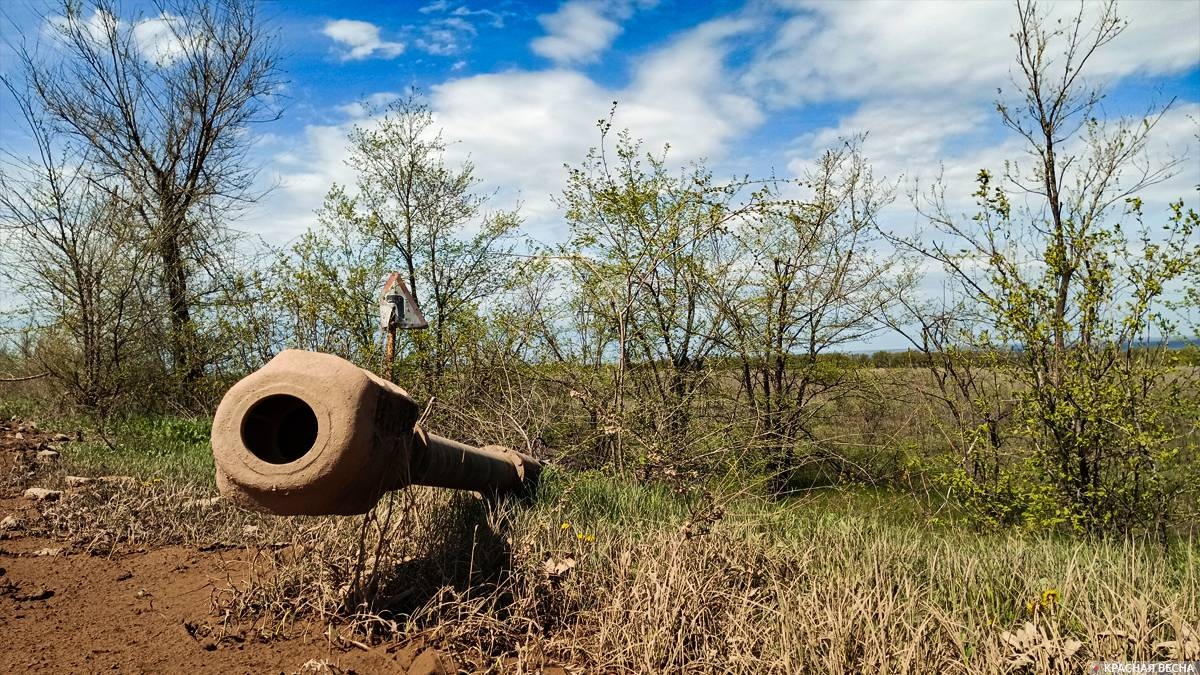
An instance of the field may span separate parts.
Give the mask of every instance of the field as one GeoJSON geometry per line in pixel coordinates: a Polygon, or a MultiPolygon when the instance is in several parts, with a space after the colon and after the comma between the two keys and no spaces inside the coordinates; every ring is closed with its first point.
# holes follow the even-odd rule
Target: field
{"type": "Polygon", "coordinates": [[[0,136],[0,672],[561,673],[1093,673],[1095,661],[1200,661],[1200,213],[1196,209],[1200,3],[1047,2],[923,3],[780,2],[668,3],[645,1],[338,3],[336,11],[261,0],[28,0],[4,5],[0,136]]]}
{"type": "Polygon", "coordinates": [[[216,498],[205,423],[171,418],[134,420],[99,433],[61,420],[46,430],[15,418],[1,425],[0,626],[7,643],[0,660],[4,672],[37,671],[424,672],[1081,672],[1089,660],[1200,659],[1200,544],[1189,536],[1164,541],[1069,538],[963,529],[931,502],[889,491],[865,488],[815,489],[786,500],[768,500],[738,491],[675,489],[669,484],[621,482],[594,472],[549,471],[532,500],[491,504],[469,495],[422,488],[395,493],[367,517],[276,518],[247,512],[216,498]],[[30,486],[62,491],[54,499],[37,500],[25,495],[30,486]],[[53,445],[58,457],[36,454],[53,445]]]}

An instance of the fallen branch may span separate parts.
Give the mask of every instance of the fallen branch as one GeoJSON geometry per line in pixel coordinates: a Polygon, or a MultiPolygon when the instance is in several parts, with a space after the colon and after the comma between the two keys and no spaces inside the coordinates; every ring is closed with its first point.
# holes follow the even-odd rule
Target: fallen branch
{"type": "Polygon", "coordinates": [[[39,374],[26,376],[14,377],[0,377],[0,382],[17,382],[37,379],[48,376],[50,372],[44,372],[39,374]]]}

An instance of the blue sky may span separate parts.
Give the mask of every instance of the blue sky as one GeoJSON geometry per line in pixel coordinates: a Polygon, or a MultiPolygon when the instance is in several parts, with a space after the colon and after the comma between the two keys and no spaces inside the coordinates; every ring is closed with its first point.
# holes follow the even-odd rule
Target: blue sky
{"type": "MultiPolygon", "coordinates": [[[[262,166],[261,181],[278,187],[236,225],[273,243],[285,243],[315,222],[313,212],[332,183],[353,184],[354,172],[346,164],[346,133],[353,124],[369,124],[355,104],[364,97],[379,102],[415,86],[424,93],[451,145],[451,160],[471,158],[497,209],[522,204],[526,232],[544,243],[562,240],[567,228],[552,199],[565,185],[564,163],[578,163],[599,138],[594,124],[619,100],[617,122],[654,147],[670,141],[675,162],[705,159],[717,174],[798,175],[821,150],[854,133],[869,133],[864,148],[879,175],[899,182],[899,197],[886,216],[903,227],[916,222],[905,188],[943,174],[954,202],[968,208],[973,178],[981,167],[1000,171],[1006,158],[1021,158],[1021,145],[998,126],[992,101],[1016,93],[1008,80],[1014,52],[1009,35],[1017,16],[1011,2],[983,0],[952,2],[733,0],[700,3],[681,0],[567,0],[563,2],[420,0],[416,2],[270,1],[262,5],[279,37],[286,80],[286,108],[280,121],[254,129],[254,158],[262,166]]],[[[1109,89],[1104,109],[1111,117],[1142,113],[1150,99],[1177,100],[1154,133],[1153,159],[1182,156],[1175,178],[1146,191],[1151,214],[1181,195],[1194,205],[1200,174],[1200,8],[1198,0],[1127,0],[1119,9],[1131,25],[1093,61],[1089,82],[1109,89]]],[[[50,4],[6,2],[5,40],[38,35],[50,4]]],[[[0,139],[8,150],[21,147],[20,132],[8,115],[0,115],[0,139]]],[[[1064,18],[1079,5],[1057,1],[1050,9],[1064,18]]]]}
{"type": "MultiPolygon", "coordinates": [[[[499,191],[497,207],[521,201],[529,233],[544,241],[560,240],[566,229],[551,199],[563,186],[563,162],[577,162],[598,138],[593,123],[619,100],[617,123],[654,146],[670,141],[675,160],[705,159],[720,173],[798,175],[815,155],[844,136],[868,132],[866,148],[879,174],[906,184],[941,173],[965,198],[980,167],[1000,168],[1004,159],[1021,154],[1016,140],[1003,135],[992,109],[998,87],[1008,90],[1013,51],[1009,35],[1016,13],[1009,2],[762,1],[697,3],[663,0],[468,3],[440,0],[422,3],[274,3],[270,11],[280,27],[290,81],[288,114],[263,145],[268,171],[279,179],[288,216],[260,229],[271,239],[296,231],[332,179],[348,183],[354,174],[343,165],[345,129],[357,120],[353,103],[364,96],[381,100],[415,85],[428,96],[457,158],[471,157],[487,187],[499,191]]],[[[1146,195],[1156,207],[1200,184],[1200,122],[1200,1],[1139,1],[1122,6],[1130,28],[1095,59],[1091,81],[1110,90],[1104,109],[1112,116],[1142,113],[1149,98],[1178,100],[1160,126],[1154,150],[1160,156],[1187,155],[1176,178],[1146,195]]],[[[906,199],[900,198],[890,217],[912,220],[906,199]]],[[[1052,8],[1064,15],[1077,6],[1061,2],[1052,8]]]]}
{"type": "MultiPolygon", "coordinates": [[[[543,241],[561,240],[566,228],[551,199],[564,184],[563,162],[576,163],[598,139],[594,124],[619,100],[617,122],[653,147],[670,141],[676,162],[705,158],[718,174],[797,175],[821,150],[845,136],[868,132],[865,149],[879,175],[907,184],[943,173],[953,193],[969,194],[973,175],[985,166],[998,170],[1005,158],[1020,157],[1020,145],[1001,131],[992,108],[999,87],[1011,91],[1013,6],[986,0],[947,2],[734,0],[700,3],[677,0],[567,0],[563,2],[420,0],[415,2],[273,1],[262,5],[278,35],[287,83],[283,119],[253,130],[262,181],[279,186],[238,225],[275,243],[286,242],[314,222],[313,211],[332,182],[353,183],[353,169],[344,165],[346,130],[363,120],[355,102],[367,98],[379,102],[415,86],[426,95],[453,146],[450,159],[472,159],[486,190],[497,190],[497,208],[523,204],[528,233],[543,241]]],[[[1194,191],[1200,176],[1200,4],[1197,0],[1134,0],[1120,6],[1130,28],[1095,58],[1091,81],[1110,90],[1104,107],[1110,116],[1140,113],[1150,97],[1178,100],[1158,129],[1154,151],[1160,156],[1187,155],[1176,178],[1147,194],[1153,207],[1194,191]]],[[[38,35],[51,3],[10,3],[6,12],[24,36],[38,35]]],[[[20,146],[20,129],[5,115],[0,135],[8,149],[20,146]]],[[[903,196],[890,211],[893,218],[913,220],[903,196]]],[[[1051,9],[1064,17],[1078,5],[1058,1],[1051,9]]],[[[139,4],[127,2],[125,20],[137,21],[139,4]]],[[[4,28],[8,42],[16,36],[11,24],[4,28]]],[[[143,4],[141,20],[156,18],[143,4]]]]}

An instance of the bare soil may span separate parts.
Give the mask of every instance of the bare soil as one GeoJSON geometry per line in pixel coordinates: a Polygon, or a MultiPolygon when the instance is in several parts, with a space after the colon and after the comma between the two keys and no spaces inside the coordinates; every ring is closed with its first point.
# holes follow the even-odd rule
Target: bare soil
{"type": "MultiPolygon", "coordinates": [[[[326,634],[324,625],[293,625],[281,639],[276,632],[226,624],[219,612],[219,591],[245,578],[253,551],[241,549],[203,550],[178,546],[135,550],[106,555],[72,552],[67,543],[46,538],[30,525],[40,517],[34,501],[19,495],[0,499],[0,672],[273,673],[451,673],[459,671],[451,656],[425,646],[420,638],[376,646],[354,645],[326,634]]],[[[0,470],[6,470],[54,444],[54,436],[15,422],[0,422],[0,470]]]]}

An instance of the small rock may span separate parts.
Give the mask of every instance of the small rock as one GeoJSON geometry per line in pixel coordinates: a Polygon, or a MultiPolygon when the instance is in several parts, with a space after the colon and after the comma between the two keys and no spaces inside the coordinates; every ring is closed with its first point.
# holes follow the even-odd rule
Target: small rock
{"type": "Polygon", "coordinates": [[[46,600],[54,596],[54,591],[49,589],[39,588],[29,593],[16,595],[12,599],[21,602],[46,600]]]}
{"type": "Polygon", "coordinates": [[[53,501],[57,500],[61,497],[62,492],[58,490],[53,490],[45,488],[29,488],[23,493],[26,498],[38,501],[53,501]]]}
{"type": "Polygon", "coordinates": [[[38,461],[55,461],[59,459],[60,453],[54,450],[48,449],[41,450],[36,453],[36,457],[38,461]]]}
{"type": "Polygon", "coordinates": [[[37,549],[33,554],[35,556],[56,556],[60,554],[63,550],[61,547],[57,548],[48,548],[37,549]]]}
{"type": "Polygon", "coordinates": [[[18,441],[22,441],[25,437],[23,433],[19,432],[14,435],[14,439],[18,441]]]}
{"type": "Polygon", "coordinates": [[[89,477],[73,476],[65,476],[64,479],[65,484],[70,487],[83,487],[95,481],[89,477]]]}
{"type": "Polygon", "coordinates": [[[71,440],[71,437],[65,434],[59,433],[52,436],[52,441],[57,442],[67,442],[71,440]]]}
{"type": "Polygon", "coordinates": [[[13,530],[21,528],[21,521],[14,516],[10,515],[1,520],[0,521],[0,530],[13,530]]]}
{"type": "Polygon", "coordinates": [[[133,577],[133,573],[130,571],[126,571],[116,577],[116,581],[123,581],[131,579],[133,577]]]}
{"type": "Polygon", "coordinates": [[[215,506],[220,503],[222,499],[219,495],[215,497],[189,500],[182,503],[183,508],[210,508],[215,506]]]}
{"type": "Polygon", "coordinates": [[[242,528],[241,533],[245,536],[254,536],[259,534],[260,530],[259,526],[251,525],[247,525],[242,528]]]}

